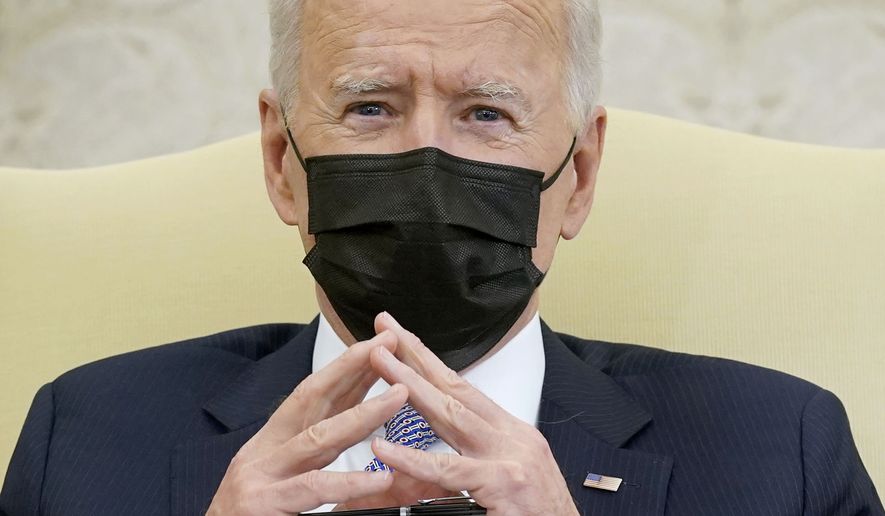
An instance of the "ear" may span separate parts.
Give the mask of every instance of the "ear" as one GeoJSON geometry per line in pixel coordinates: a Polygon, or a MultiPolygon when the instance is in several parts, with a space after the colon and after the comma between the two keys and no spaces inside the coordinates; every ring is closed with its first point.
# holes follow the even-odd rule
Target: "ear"
{"type": "Polygon", "coordinates": [[[263,158],[265,180],[269,198],[282,221],[289,225],[298,225],[296,203],[293,193],[293,186],[287,173],[290,169],[286,165],[286,158],[289,147],[286,133],[280,113],[278,97],[275,91],[271,89],[264,89],[259,95],[259,107],[261,127],[261,142],[263,158]]]}
{"type": "Polygon", "coordinates": [[[607,124],[607,113],[604,107],[596,106],[588,119],[584,133],[578,137],[573,160],[576,173],[576,185],[566,207],[561,231],[561,235],[564,239],[569,240],[577,236],[586,220],[593,203],[597,174],[603,153],[605,136],[607,124]]]}

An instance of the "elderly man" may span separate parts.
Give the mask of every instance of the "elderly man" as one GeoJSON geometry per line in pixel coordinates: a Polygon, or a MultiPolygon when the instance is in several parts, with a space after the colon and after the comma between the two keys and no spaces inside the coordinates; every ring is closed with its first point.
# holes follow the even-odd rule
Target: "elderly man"
{"type": "Polygon", "coordinates": [[[856,452],[843,408],[832,394],[787,375],[727,361],[574,338],[552,332],[538,319],[538,287],[551,264],[558,239],[576,237],[591,207],[606,127],[606,111],[595,104],[599,83],[599,19],[593,0],[424,0],[419,2],[271,0],[273,89],[259,95],[265,175],[269,197],[283,222],[299,228],[322,314],[310,325],[270,325],[243,329],[114,358],[66,374],[37,393],[0,498],[2,514],[294,514],[315,510],[397,507],[466,492],[492,515],[884,514],[876,492],[856,452]]]}

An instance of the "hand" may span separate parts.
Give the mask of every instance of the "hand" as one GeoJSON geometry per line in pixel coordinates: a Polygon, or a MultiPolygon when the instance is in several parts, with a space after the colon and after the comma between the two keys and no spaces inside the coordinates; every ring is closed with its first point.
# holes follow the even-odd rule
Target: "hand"
{"type": "Polygon", "coordinates": [[[388,314],[382,313],[375,319],[376,332],[392,331],[399,340],[393,353],[385,347],[377,347],[370,352],[372,367],[390,384],[401,383],[408,388],[411,403],[427,420],[438,435],[460,454],[434,454],[391,444],[376,438],[371,447],[379,459],[399,472],[416,479],[453,491],[467,490],[478,503],[487,509],[489,515],[578,515],[577,510],[558,466],[543,435],[534,427],[509,414],[446,366],[412,334],[404,329],[388,314]]]}
{"type": "Polygon", "coordinates": [[[378,494],[387,491],[393,483],[392,474],[377,472],[324,472],[319,470],[333,461],[345,450],[364,439],[396,413],[406,401],[409,391],[403,386],[394,383],[384,395],[359,403],[379,377],[368,364],[371,351],[382,348],[391,352],[397,348],[397,337],[391,332],[382,332],[370,340],[353,345],[340,357],[323,369],[306,378],[280,406],[265,425],[239,451],[232,460],[207,512],[209,516],[294,514],[316,508],[325,503],[337,503],[378,494]]]}

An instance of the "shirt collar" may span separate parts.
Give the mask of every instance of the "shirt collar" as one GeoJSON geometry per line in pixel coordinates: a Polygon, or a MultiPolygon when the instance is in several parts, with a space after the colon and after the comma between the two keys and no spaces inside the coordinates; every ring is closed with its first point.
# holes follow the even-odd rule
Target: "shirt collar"
{"type": "MultiPolygon", "coordinates": [[[[539,314],[535,313],[529,323],[507,343],[492,355],[484,358],[461,373],[462,377],[497,404],[514,416],[531,425],[536,425],[545,371],[545,355],[539,314]]],[[[347,346],[338,336],[324,316],[320,314],[313,356],[312,372],[320,370],[346,351],[347,346]]],[[[366,398],[370,398],[381,394],[390,387],[385,381],[379,380],[369,391],[366,398]]]]}

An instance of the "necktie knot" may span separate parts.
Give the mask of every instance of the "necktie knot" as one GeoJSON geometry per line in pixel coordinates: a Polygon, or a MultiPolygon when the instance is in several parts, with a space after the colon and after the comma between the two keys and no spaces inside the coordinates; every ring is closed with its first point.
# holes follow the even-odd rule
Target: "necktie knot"
{"type": "MultiPolygon", "coordinates": [[[[385,441],[421,450],[425,450],[439,439],[424,418],[409,404],[405,404],[385,425],[385,441]]],[[[389,471],[392,469],[376,457],[366,466],[365,471],[389,471]]]]}

